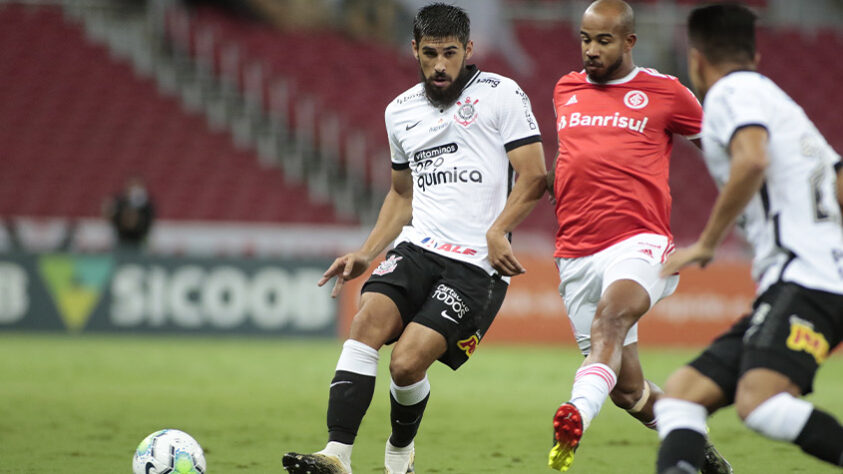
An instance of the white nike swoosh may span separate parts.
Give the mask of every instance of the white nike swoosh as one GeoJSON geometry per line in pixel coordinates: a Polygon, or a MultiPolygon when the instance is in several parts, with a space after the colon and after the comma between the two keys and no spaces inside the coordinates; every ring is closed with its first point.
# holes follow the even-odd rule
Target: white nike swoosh
{"type": "Polygon", "coordinates": [[[459,324],[457,320],[454,319],[447,314],[445,310],[444,309],[441,313],[441,316],[451,321],[456,324],[459,324]]]}
{"type": "Polygon", "coordinates": [[[337,385],[344,384],[349,384],[354,383],[351,381],[336,381],[338,382],[331,383],[329,387],[330,388],[332,388],[337,385]]]}

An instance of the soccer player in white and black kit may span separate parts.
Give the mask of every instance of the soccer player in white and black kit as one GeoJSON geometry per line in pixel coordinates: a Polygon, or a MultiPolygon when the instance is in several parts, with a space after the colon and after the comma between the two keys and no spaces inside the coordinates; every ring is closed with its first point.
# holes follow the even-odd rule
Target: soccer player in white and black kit
{"type": "Polygon", "coordinates": [[[725,4],[694,9],[689,18],[690,53],[688,70],[699,95],[704,98],[703,145],[707,166],[721,191],[702,234],[694,245],[677,251],[666,262],[663,272],[670,274],[691,263],[705,266],[735,220],[754,249],[753,274],[759,292],[752,312],[715,340],[700,356],[670,376],[663,396],[655,405],[662,440],[657,463],[658,473],[695,473],[701,466],[707,414],[732,403],[746,426],[771,439],[794,443],[807,453],[836,466],[843,466],[843,426],[832,416],[799,397],[811,392],[816,370],[843,337],[843,229],[840,222],[843,191],[840,159],[798,105],[769,79],[756,72],[754,14],[741,5],[725,4]]]}
{"type": "Polygon", "coordinates": [[[345,281],[360,276],[392,241],[397,243],[363,286],[359,309],[352,322],[349,338],[344,344],[330,389],[327,419],[330,439],[325,449],[314,454],[286,453],[282,465],[292,473],[351,473],[351,451],[360,423],[372,399],[380,347],[395,341],[389,365],[392,432],[385,449],[385,473],[414,472],[414,441],[431,389],[425,372],[437,359],[455,370],[470,357],[491,324],[504,298],[509,277],[525,271],[513,255],[508,234],[527,216],[544,193],[546,170],[539,132],[529,100],[513,80],[465,65],[472,52],[468,16],[459,7],[438,3],[422,7],[415,16],[412,46],[423,81],[401,94],[386,107],[385,117],[392,161],[392,183],[370,236],[359,250],[337,258],[319,282],[321,286],[335,276],[334,297],[345,281]]]}

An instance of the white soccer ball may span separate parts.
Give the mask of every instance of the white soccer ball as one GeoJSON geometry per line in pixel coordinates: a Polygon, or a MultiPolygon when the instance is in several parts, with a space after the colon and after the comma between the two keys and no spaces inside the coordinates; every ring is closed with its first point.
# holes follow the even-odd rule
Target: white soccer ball
{"type": "Polygon", "coordinates": [[[138,446],[132,461],[133,474],[206,474],[206,463],[203,450],[197,441],[188,434],[182,431],[173,429],[165,429],[149,434],[138,446]]]}

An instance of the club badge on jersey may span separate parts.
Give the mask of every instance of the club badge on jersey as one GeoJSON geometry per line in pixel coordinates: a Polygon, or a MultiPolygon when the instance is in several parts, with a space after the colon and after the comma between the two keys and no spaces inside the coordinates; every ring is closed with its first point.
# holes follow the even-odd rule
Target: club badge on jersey
{"type": "Polygon", "coordinates": [[[457,112],[454,116],[454,120],[459,124],[466,127],[472,124],[477,118],[478,113],[475,105],[479,102],[479,98],[472,101],[471,97],[466,97],[465,102],[457,101],[458,108],[457,112]]]}

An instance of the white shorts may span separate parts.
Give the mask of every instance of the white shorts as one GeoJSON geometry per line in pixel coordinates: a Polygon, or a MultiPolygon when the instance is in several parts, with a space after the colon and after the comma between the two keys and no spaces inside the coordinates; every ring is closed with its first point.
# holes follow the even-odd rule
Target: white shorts
{"type": "MultiPolygon", "coordinates": [[[[660,300],[672,294],[676,289],[679,279],[678,275],[673,275],[667,278],[661,278],[659,274],[666,258],[674,249],[672,241],[665,236],[647,233],[636,235],[589,256],[573,258],[556,258],[560,280],[559,291],[566,307],[576,341],[582,353],[587,356],[591,347],[591,327],[599,301],[606,290],[613,282],[624,279],[632,280],[642,286],[650,296],[650,309],[660,300]]],[[[624,341],[624,346],[638,342],[637,323],[630,328],[624,341]]]]}

